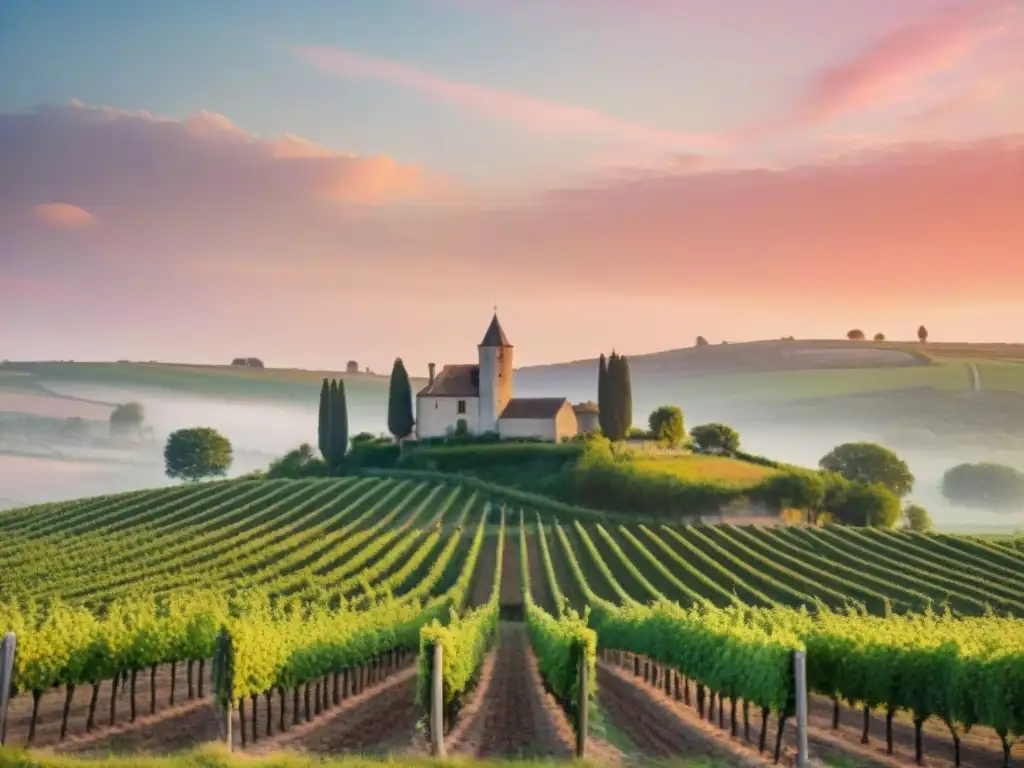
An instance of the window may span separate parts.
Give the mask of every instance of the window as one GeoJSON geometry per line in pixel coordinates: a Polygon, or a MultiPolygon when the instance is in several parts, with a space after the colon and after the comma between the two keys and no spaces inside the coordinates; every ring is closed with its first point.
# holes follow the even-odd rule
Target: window
{"type": "Polygon", "coordinates": [[[457,400],[457,413],[461,415],[466,413],[466,400],[457,400]]]}

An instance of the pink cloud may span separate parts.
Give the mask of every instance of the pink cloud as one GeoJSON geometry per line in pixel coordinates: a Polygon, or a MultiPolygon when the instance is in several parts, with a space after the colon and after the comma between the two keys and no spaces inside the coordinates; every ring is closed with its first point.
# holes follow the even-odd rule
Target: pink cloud
{"type": "Polygon", "coordinates": [[[718,147],[723,145],[723,138],[712,135],[665,130],[614,117],[592,109],[543,100],[524,95],[446,79],[414,68],[399,62],[372,58],[346,50],[318,47],[298,47],[293,50],[298,56],[324,72],[342,77],[384,81],[422,93],[437,100],[514,124],[538,133],[559,136],[595,135],[638,144],[665,148],[704,147],[718,147]]]}
{"type": "Polygon", "coordinates": [[[825,70],[814,81],[805,97],[795,110],[795,119],[802,123],[816,123],[832,119],[848,112],[874,107],[899,99],[911,87],[930,76],[956,65],[982,44],[1005,31],[1010,5],[1002,1],[972,0],[927,20],[898,28],[877,40],[853,58],[825,70]]]}
{"type": "MultiPolygon", "coordinates": [[[[73,102],[69,106],[45,107],[23,115],[0,115],[0,143],[9,151],[2,171],[11,181],[0,195],[0,208],[17,204],[27,209],[56,199],[106,217],[106,211],[125,209],[173,210],[181,206],[202,208],[210,214],[236,206],[260,208],[272,200],[286,205],[312,201],[373,205],[397,201],[433,199],[443,192],[444,184],[416,166],[402,164],[386,156],[369,157],[337,152],[292,135],[268,140],[248,133],[221,114],[204,111],[179,120],[73,102]]],[[[66,209],[44,209],[51,220],[80,221],[66,209]]]]}
{"type": "Polygon", "coordinates": [[[79,206],[66,203],[45,203],[34,206],[32,210],[35,217],[47,226],[58,229],[78,229],[96,224],[95,216],[79,206]]]}

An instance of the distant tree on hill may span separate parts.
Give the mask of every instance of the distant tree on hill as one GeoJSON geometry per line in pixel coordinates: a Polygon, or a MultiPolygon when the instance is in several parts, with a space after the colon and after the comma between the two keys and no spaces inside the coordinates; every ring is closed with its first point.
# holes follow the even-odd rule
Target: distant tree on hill
{"type": "Polygon", "coordinates": [[[848,340],[855,341],[860,341],[865,339],[865,335],[863,331],[859,329],[853,329],[847,332],[847,336],[848,340]]]}
{"type": "Polygon", "coordinates": [[[359,374],[359,366],[358,362],[354,360],[347,361],[346,369],[346,373],[351,374],[359,374]]]}
{"type": "Polygon", "coordinates": [[[919,505],[913,504],[908,504],[903,511],[904,523],[906,528],[913,531],[922,532],[931,532],[934,528],[933,523],[929,514],[925,508],[919,505]]]}
{"type": "Polygon", "coordinates": [[[261,359],[253,357],[240,357],[232,360],[231,366],[235,367],[264,368],[264,364],[261,359]]]}
{"type": "Polygon", "coordinates": [[[865,442],[854,442],[840,445],[820,459],[819,466],[824,470],[837,473],[851,482],[863,484],[881,484],[899,497],[905,496],[912,490],[915,479],[907,464],[892,451],[877,444],[865,442]]]}
{"type": "Polygon", "coordinates": [[[401,358],[396,358],[390,378],[388,408],[388,429],[396,440],[401,440],[409,436],[413,432],[414,420],[411,386],[407,371],[401,358]]]}
{"type": "Polygon", "coordinates": [[[142,405],[136,401],[116,406],[109,419],[111,434],[120,436],[129,435],[137,435],[141,432],[145,418],[145,413],[142,405]]]}
{"type": "Polygon", "coordinates": [[[879,332],[874,335],[874,341],[877,342],[884,342],[886,339],[884,333],[879,332]]]}
{"type": "Polygon", "coordinates": [[[705,337],[701,336],[697,336],[695,346],[698,347],[702,347],[709,346],[709,342],[705,337]]]}
{"type": "Polygon", "coordinates": [[[682,409],[677,406],[663,405],[653,411],[649,416],[648,422],[652,438],[664,445],[670,447],[676,447],[681,444],[685,436],[684,415],[682,409]]]}
{"type": "Polygon", "coordinates": [[[941,488],[943,494],[951,503],[1003,512],[1024,510],[1024,472],[1009,466],[983,462],[974,464],[966,463],[955,466],[946,472],[943,478],[941,488]]]}
{"type": "Polygon", "coordinates": [[[919,340],[922,344],[927,342],[928,338],[928,331],[925,326],[920,325],[917,333],[919,340]]]}
{"type": "Polygon", "coordinates": [[[738,432],[725,424],[717,423],[710,423],[694,427],[690,431],[691,439],[701,451],[712,453],[731,453],[739,449],[740,441],[738,432]]]}
{"type": "Polygon", "coordinates": [[[331,427],[331,407],[332,403],[330,381],[324,377],[322,384],[319,403],[318,440],[318,447],[321,455],[328,464],[330,459],[331,443],[330,433],[331,427]]]}
{"type": "Polygon", "coordinates": [[[201,427],[178,430],[169,436],[164,450],[165,470],[168,477],[196,481],[209,477],[225,475],[230,468],[233,458],[232,445],[228,439],[212,428],[201,427]]]}

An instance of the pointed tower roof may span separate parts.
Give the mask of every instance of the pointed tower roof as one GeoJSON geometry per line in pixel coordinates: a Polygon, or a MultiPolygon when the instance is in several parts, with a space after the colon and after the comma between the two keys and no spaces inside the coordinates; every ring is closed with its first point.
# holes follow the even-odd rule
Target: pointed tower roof
{"type": "Polygon", "coordinates": [[[479,346],[492,348],[499,347],[512,347],[500,324],[495,311],[495,313],[482,341],[479,346]]]}

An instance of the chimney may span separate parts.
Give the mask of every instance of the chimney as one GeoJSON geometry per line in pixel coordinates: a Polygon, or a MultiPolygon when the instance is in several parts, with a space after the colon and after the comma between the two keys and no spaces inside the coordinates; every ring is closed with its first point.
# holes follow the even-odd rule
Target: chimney
{"type": "Polygon", "coordinates": [[[428,386],[433,385],[435,378],[436,364],[432,362],[428,364],[429,377],[428,386]]]}

